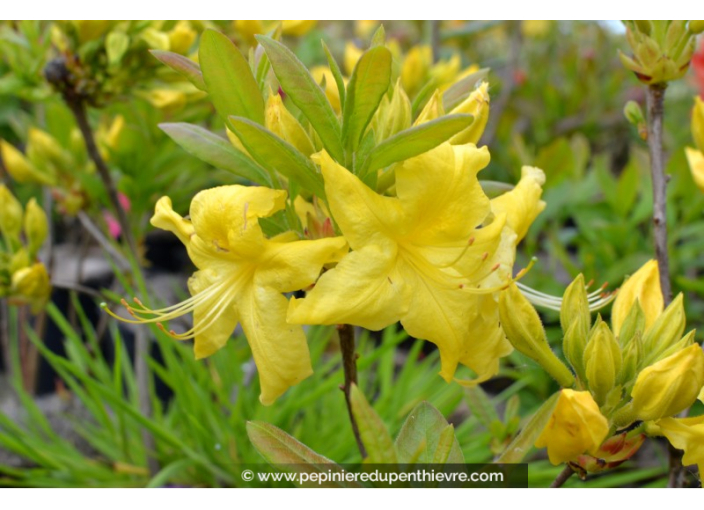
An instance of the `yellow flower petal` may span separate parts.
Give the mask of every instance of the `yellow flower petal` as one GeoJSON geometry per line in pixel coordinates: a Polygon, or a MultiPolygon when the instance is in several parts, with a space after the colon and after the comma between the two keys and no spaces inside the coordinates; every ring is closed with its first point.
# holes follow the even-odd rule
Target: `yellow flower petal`
{"type": "Polygon", "coordinates": [[[291,325],[286,322],[286,315],[289,304],[288,300],[278,292],[270,288],[254,285],[247,288],[237,302],[236,307],[244,331],[252,351],[259,374],[261,389],[260,400],[263,405],[270,405],[291,386],[296,384],[312,374],[309,352],[304,331],[301,326],[291,325]]]}
{"type": "Polygon", "coordinates": [[[395,247],[390,243],[381,248],[374,244],[350,253],[333,269],[323,274],[312,291],[308,293],[305,299],[291,299],[288,315],[289,322],[296,324],[354,324],[372,330],[380,330],[398,321],[408,310],[409,288],[404,285],[395,267],[396,257],[395,247]]]}
{"type": "Polygon", "coordinates": [[[443,102],[442,95],[439,89],[437,89],[425,105],[423,109],[413,124],[414,126],[418,126],[426,122],[442,117],[445,113],[443,102]]]}
{"type": "Polygon", "coordinates": [[[662,419],[656,422],[661,434],[665,436],[674,447],[684,451],[682,462],[685,466],[697,464],[700,474],[704,473],[704,416],[693,417],[680,419],[674,418],[668,418],[662,419]]]}
{"type": "Polygon", "coordinates": [[[704,102],[698,95],[695,99],[695,104],[692,113],[691,130],[696,145],[700,152],[704,152],[704,102]]]}
{"type": "Polygon", "coordinates": [[[545,175],[542,170],[534,167],[523,166],[521,179],[514,189],[498,197],[491,200],[491,209],[497,215],[503,213],[507,214],[507,225],[517,234],[516,243],[520,242],[525,236],[530,226],[538,215],[546,206],[545,202],[540,199],[542,192],[542,186],[545,182],[545,175]]]}
{"type": "Polygon", "coordinates": [[[168,197],[164,196],[158,200],[155,209],[155,213],[149,222],[156,227],[174,233],[185,246],[187,246],[194,231],[193,227],[190,221],[186,220],[174,211],[172,207],[172,200],[168,197]]]}
{"type": "Polygon", "coordinates": [[[474,120],[469,127],[452,137],[450,141],[453,144],[478,143],[483,133],[489,118],[490,104],[490,97],[488,91],[488,83],[484,82],[476,89],[459,105],[452,110],[449,114],[470,114],[474,116],[474,120]]]}
{"type": "Polygon", "coordinates": [[[685,151],[691,173],[696,186],[704,193],[704,153],[686,146],[685,151]]]}
{"type": "Polygon", "coordinates": [[[282,20],[282,30],[284,34],[289,35],[296,36],[300,36],[304,35],[314,28],[317,24],[317,20],[282,20]]]}
{"type": "Polygon", "coordinates": [[[652,325],[664,309],[664,303],[660,285],[658,264],[656,260],[650,260],[640,268],[637,272],[627,279],[623,286],[619,290],[612,309],[611,323],[614,334],[618,335],[621,327],[635,302],[638,301],[644,313],[646,322],[646,329],[652,325]]]}
{"type": "Polygon", "coordinates": [[[4,140],[0,140],[0,154],[7,172],[11,175],[14,180],[21,183],[34,183],[46,185],[55,185],[55,179],[53,176],[41,171],[34,166],[30,160],[25,157],[22,153],[13,146],[4,140]]]}

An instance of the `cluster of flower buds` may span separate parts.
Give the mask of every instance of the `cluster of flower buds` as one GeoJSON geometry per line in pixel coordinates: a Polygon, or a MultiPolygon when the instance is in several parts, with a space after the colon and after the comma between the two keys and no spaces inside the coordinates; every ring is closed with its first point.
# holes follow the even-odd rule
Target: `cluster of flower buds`
{"type": "MultiPolygon", "coordinates": [[[[77,127],[70,132],[67,143],[62,143],[50,134],[38,128],[29,128],[24,153],[5,140],[0,140],[0,154],[5,168],[11,177],[18,183],[28,183],[49,186],[60,209],[64,213],[72,215],[85,208],[87,204],[87,194],[84,188],[85,176],[95,173],[94,165],[87,157],[84,144],[77,127]]],[[[109,160],[113,151],[118,150],[124,127],[124,118],[119,116],[110,121],[101,123],[97,130],[96,139],[100,152],[105,160],[109,160]]]]}
{"type": "Polygon", "coordinates": [[[5,185],[0,184],[0,298],[7,298],[11,304],[23,305],[29,304],[35,314],[43,307],[50,295],[51,288],[46,268],[42,263],[37,261],[37,254],[47,236],[48,224],[45,213],[33,198],[29,201],[24,209],[18,200],[5,185]]]}
{"type": "Polygon", "coordinates": [[[619,55],[624,66],[635,73],[639,80],[647,84],[660,84],[679,79],[685,75],[695,49],[695,35],[704,31],[704,22],[680,20],[671,21],[663,20],[637,20],[625,22],[627,30],[627,39],[634,55],[628,56],[623,53],[619,55]]]}
{"type": "MultiPolygon", "coordinates": [[[[666,435],[674,445],[687,451],[695,444],[679,442],[669,435],[671,430],[685,425],[673,417],[690,407],[702,394],[704,383],[704,352],[694,338],[694,330],[685,335],[685,315],[682,294],[665,309],[660,287],[657,261],[650,261],[624,283],[613,305],[611,327],[599,317],[592,323],[584,280],[581,275],[569,286],[564,295],[560,317],[563,331],[563,353],[572,371],[551,351],[538,315],[521,293],[514,288],[502,293],[500,304],[502,326],[513,346],[542,365],[563,386],[549,422],[536,443],[537,447],[547,447],[550,460],[555,464],[566,462],[581,473],[598,471],[616,466],[629,458],[637,451],[647,434],[666,435]]],[[[697,425],[701,430],[687,432],[704,438],[704,425],[697,425]]],[[[701,454],[690,463],[704,464],[701,454]]]]}

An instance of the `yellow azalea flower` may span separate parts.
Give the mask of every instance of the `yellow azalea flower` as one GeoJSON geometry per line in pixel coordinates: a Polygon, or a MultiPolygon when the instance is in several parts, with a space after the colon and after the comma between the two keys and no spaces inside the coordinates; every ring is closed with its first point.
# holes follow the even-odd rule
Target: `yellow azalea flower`
{"type": "Polygon", "coordinates": [[[549,460],[554,465],[575,460],[584,453],[596,454],[601,444],[607,438],[609,427],[607,420],[601,413],[598,406],[588,391],[576,391],[569,389],[562,389],[558,401],[548,423],[535,443],[538,448],[547,447],[549,460]]]}
{"type": "Polygon", "coordinates": [[[683,465],[698,465],[700,476],[704,476],[704,415],[702,416],[678,419],[679,418],[665,418],[656,422],[660,434],[664,435],[674,447],[684,451],[684,455],[682,461],[683,465]]]}
{"type": "Polygon", "coordinates": [[[260,20],[236,20],[232,23],[235,29],[250,45],[256,45],[257,43],[255,35],[265,33],[265,28],[260,20]]]}
{"type": "Polygon", "coordinates": [[[191,26],[190,22],[185,20],[180,20],[168,34],[170,45],[170,51],[182,54],[186,54],[193,44],[197,37],[197,33],[191,26]]]}
{"type": "Polygon", "coordinates": [[[633,400],[623,411],[623,415],[644,421],[654,420],[675,415],[692,405],[698,397],[704,385],[704,352],[699,344],[694,344],[646,368],[639,373],[634,387],[631,393],[633,400]]]}
{"type": "Polygon", "coordinates": [[[704,153],[686,146],[685,151],[693,179],[697,187],[704,193],[704,153]]]}
{"type": "Polygon", "coordinates": [[[432,50],[430,46],[425,45],[423,46],[415,46],[409,50],[403,62],[401,69],[401,82],[409,97],[413,97],[424,85],[432,63],[432,50]]]}
{"type": "Polygon", "coordinates": [[[304,35],[312,30],[317,24],[317,20],[282,20],[282,30],[285,35],[300,36],[304,35]]]}
{"type": "Polygon", "coordinates": [[[271,404],[291,386],[301,381],[312,373],[304,329],[285,323],[288,301],[282,294],[306,288],[315,282],[323,265],[339,259],[346,250],[346,241],[341,237],[307,241],[291,240],[290,234],[268,239],[264,237],[257,218],[270,216],[285,207],[286,191],[231,185],[202,191],[194,197],[190,209],[190,220],[185,219],[172,210],[170,198],[160,198],[151,222],[156,227],[173,232],[186,246],[190,257],[198,269],[188,282],[192,297],[180,304],[159,310],[151,310],[140,305],[129,308],[138,323],[156,322],[160,324],[190,312],[194,313],[193,328],[182,334],[170,333],[177,339],[195,338],[195,358],[207,357],[223,347],[239,321],[251,347],[261,382],[260,401],[266,405],[271,404]]]}
{"type": "Polygon", "coordinates": [[[645,315],[646,329],[653,324],[663,311],[664,303],[660,285],[659,270],[656,260],[650,260],[645,264],[634,274],[628,278],[617,294],[612,310],[611,322],[614,334],[618,335],[622,325],[637,300],[645,315]]]}
{"type": "MultiPolygon", "coordinates": [[[[469,366],[483,381],[498,371],[498,359],[512,350],[499,327],[497,303],[491,293],[497,289],[484,285],[486,279],[494,273],[507,251],[513,251],[513,234],[505,231],[505,214],[484,225],[490,214],[490,204],[475,175],[489,163],[489,150],[472,145],[454,146],[446,143],[422,155],[405,161],[396,168],[396,197],[381,197],[335,161],[325,151],[313,156],[322,169],[329,206],[334,219],[353,250],[333,269],[324,273],[305,299],[291,299],[288,318],[293,324],[354,324],[373,330],[379,330],[399,320],[410,335],[431,341],[439,347],[442,365],[440,374],[448,382],[452,380],[458,364],[469,366]]],[[[503,275],[502,288],[511,276],[503,275]]]]}

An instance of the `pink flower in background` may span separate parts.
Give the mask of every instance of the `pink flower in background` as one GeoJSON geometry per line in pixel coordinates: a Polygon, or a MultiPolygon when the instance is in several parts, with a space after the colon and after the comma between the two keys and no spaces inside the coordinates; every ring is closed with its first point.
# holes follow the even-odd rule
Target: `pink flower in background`
{"type": "MultiPolygon", "coordinates": [[[[108,231],[111,237],[118,239],[121,234],[121,227],[119,222],[110,211],[103,211],[103,216],[108,228],[108,231]]],[[[126,211],[130,211],[131,205],[129,198],[121,192],[118,192],[118,199],[120,206],[126,211]]]]}
{"type": "Polygon", "coordinates": [[[704,99],[704,40],[702,40],[699,50],[694,54],[691,61],[691,65],[693,69],[696,82],[699,90],[699,94],[702,99],[704,99]]]}

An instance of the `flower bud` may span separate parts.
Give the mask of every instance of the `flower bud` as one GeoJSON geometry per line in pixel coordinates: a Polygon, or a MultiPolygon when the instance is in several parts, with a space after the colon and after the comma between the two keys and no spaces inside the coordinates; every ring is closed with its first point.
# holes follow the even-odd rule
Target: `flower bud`
{"type": "Polygon", "coordinates": [[[45,266],[41,263],[36,263],[31,266],[19,270],[13,273],[11,281],[12,301],[30,305],[33,313],[39,312],[50,296],[51,290],[49,279],[45,266]]]}
{"type": "Polygon", "coordinates": [[[428,45],[416,46],[410,49],[406,55],[401,68],[401,80],[404,89],[408,94],[412,99],[422,87],[425,82],[432,64],[432,50],[428,45]]]}
{"type": "Polygon", "coordinates": [[[601,413],[598,406],[588,391],[576,391],[569,389],[563,389],[548,423],[535,443],[538,448],[547,447],[550,462],[555,465],[574,460],[580,455],[586,452],[595,454],[608,434],[609,428],[607,420],[601,413]]]}
{"type": "Polygon", "coordinates": [[[591,455],[587,454],[580,455],[576,460],[571,463],[574,467],[578,467],[581,472],[586,473],[598,473],[606,470],[613,469],[632,457],[640,448],[645,441],[646,435],[642,433],[638,433],[631,435],[627,433],[622,433],[611,437],[602,444],[595,453],[591,455]]]}
{"type": "Polygon", "coordinates": [[[461,103],[448,113],[451,114],[469,114],[473,115],[474,119],[471,125],[450,139],[450,143],[456,145],[470,143],[477,144],[483,133],[489,118],[490,102],[490,97],[488,91],[488,82],[483,82],[461,103]]]}
{"type": "Polygon", "coordinates": [[[313,78],[319,84],[325,84],[324,89],[327,98],[335,112],[340,113],[341,111],[341,101],[338,88],[335,81],[332,71],[326,66],[315,66],[310,71],[313,78]]]}
{"type": "Polygon", "coordinates": [[[363,56],[364,51],[358,47],[352,42],[348,41],[345,46],[344,56],[343,61],[345,73],[349,76],[351,76],[359,60],[363,56]]]}
{"type": "Polygon", "coordinates": [[[635,301],[621,327],[618,337],[619,344],[623,347],[625,347],[633,340],[637,334],[642,341],[642,336],[645,330],[645,316],[639,302],[635,301]]]}
{"type": "Polygon", "coordinates": [[[656,420],[662,418],[672,416],[687,408],[696,400],[704,385],[704,353],[699,345],[695,344],[668,357],[642,370],[638,376],[632,392],[632,399],[630,414],[636,419],[644,421],[656,420]]]}
{"type": "Polygon", "coordinates": [[[637,272],[627,279],[619,291],[613,305],[611,321],[614,334],[619,335],[623,323],[635,302],[639,303],[645,316],[645,327],[649,328],[663,311],[664,303],[659,281],[659,270],[656,260],[651,260],[640,268],[637,272]]]}
{"type": "Polygon", "coordinates": [[[197,32],[193,29],[188,21],[180,20],[168,34],[170,43],[170,51],[181,54],[186,54],[193,44],[197,36],[197,32]]]}
{"type": "Polygon", "coordinates": [[[390,101],[386,95],[382,98],[382,102],[373,119],[372,124],[377,142],[379,143],[396,134],[410,127],[412,120],[412,106],[408,97],[403,89],[399,80],[394,88],[390,101]]]}
{"type": "Polygon", "coordinates": [[[0,140],[0,153],[5,167],[14,180],[21,183],[35,183],[45,185],[54,185],[54,180],[51,175],[47,175],[38,169],[34,164],[12,145],[3,140],[0,140]]]}
{"type": "Polygon", "coordinates": [[[0,184],[0,234],[6,236],[11,239],[17,240],[21,231],[22,225],[22,217],[23,213],[21,204],[4,184],[0,184]]]}
{"type": "Polygon", "coordinates": [[[620,347],[613,334],[605,322],[601,322],[597,327],[586,346],[584,353],[584,359],[586,366],[586,375],[589,388],[598,404],[604,405],[608,394],[615,386],[621,369],[622,357],[620,347]]]}
{"type": "Polygon", "coordinates": [[[694,141],[699,151],[704,152],[704,102],[698,95],[695,99],[695,104],[692,111],[691,130],[694,141]]]}
{"type": "Polygon", "coordinates": [[[639,330],[628,342],[624,348],[622,354],[623,360],[621,373],[619,378],[619,382],[622,386],[626,385],[634,379],[638,372],[643,358],[643,349],[642,334],[639,330]]]}
{"type": "Polygon", "coordinates": [[[34,198],[31,198],[26,207],[24,218],[24,231],[27,239],[30,257],[34,258],[46,239],[48,232],[48,223],[46,215],[43,209],[39,206],[34,198]]]}
{"type": "Polygon", "coordinates": [[[568,387],[574,385],[574,377],[567,367],[557,358],[550,348],[541,322],[537,312],[515,284],[511,283],[508,288],[500,293],[499,302],[499,308],[501,325],[510,343],[520,352],[539,363],[562,387],[568,387]]]}
{"type": "Polygon", "coordinates": [[[643,346],[648,358],[651,363],[660,359],[662,353],[672,345],[680,340],[685,329],[686,324],[686,320],[683,301],[683,295],[679,294],[659,317],[651,327],[647,329],[643,337],[643,346]]]}
{"type": "Polygon", "coordinates": [[[693,33],[694,34],[701,34],[704,30],[704,20],[690,20],[688,25],[689,31],[693,33]]]}
{"type": "Polygon", "coordinates": [[[267,101],[265,116],[266,128],[293,146],[306,156],[310,156],[315,150],[313,145],[305,130],[292,114],[285,107],[279,94],[271,92],[267,101]]]}
{"type": "Polygon", "coordinates": [[[257,43],[255,35],[265,33],[265,30],[260,20],[237,20],[233,22],[235,30],[251,45],[256,45],[257,43]]]}

